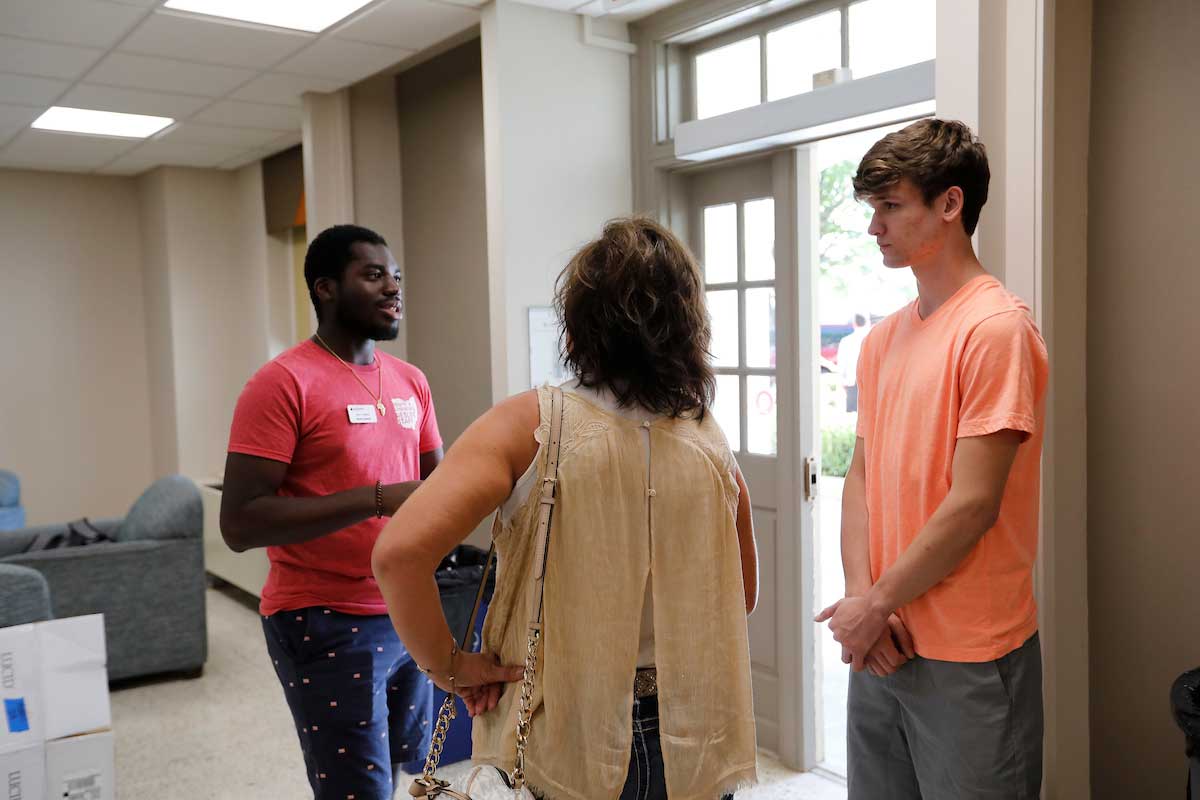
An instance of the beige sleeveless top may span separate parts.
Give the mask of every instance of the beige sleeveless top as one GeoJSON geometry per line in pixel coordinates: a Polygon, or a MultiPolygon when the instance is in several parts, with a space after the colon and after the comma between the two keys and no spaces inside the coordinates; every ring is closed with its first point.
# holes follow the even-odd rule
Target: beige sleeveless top
{"type": "MultiPolygon", "coordinates": [[[[646,419],[641,422],[611,413],[568,391],[565,400],[558,490],[549,547],[542,646],[538,666],[526,771],[530,784],[546,797],[597,800],[619,797],[629,767],[633,690],[647,581],[651,584],[662,747],[668,794],[673,800],[710,799],[754,782],[756,748],[743,583],[735,520],[738,495],[732,454],[714,419],[646,419]]],[[[527,641],[528,595],[538,494],[533,492],[496,531],[499,578],[483,631],[483,649],[499,654],[503,663],[523,664],[527,641]]],[[[497,709],[474,719],[474,762],[512,769],[519,684],[508,685],[497,709]]],[[[536,435],[544,445],[549,431],[550,389],[538,389],[542,423],[536,435]]],[[[540,448],[535,463],[542,478],[545,458],[540,448]]]]}

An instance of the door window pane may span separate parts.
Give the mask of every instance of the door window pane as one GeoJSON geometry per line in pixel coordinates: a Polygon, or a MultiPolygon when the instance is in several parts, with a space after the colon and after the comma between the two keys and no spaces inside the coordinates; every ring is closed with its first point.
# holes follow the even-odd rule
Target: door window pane
{"type": "Polygon", "coordinates": [[[727,367],[737,367],[739,362],[739,331],[738,292],[734,290],[708,291],[707,296],[708,309],[711,320],[712,337],[710,345],[714,366],[727,367]]]}
{"type": "Polygon", "coordinates": [[[857,79],[936,58],[936,0],[863,0],[849,7],[849,61],[853,78],[857,79]]]}
{"type": "Polygon", "coordinates": [[[747,389],[747,450],[752,453],[764,455],[775,455],[777,451],[777,410],[776,377],[772,376],[751,375],[746,377],[747,389]]]}
{"type": "Polygon", "coordinates": [[[841,66],[841,12],[834,10],[780,28],[767,34],[767,70],[768,100],[775,100],[812,91],[812,74],[841,66]]]}
{"type": "Polygon", "coordinates": [[[776,364],[775,342],[776,338],[775,303],[775,288],[756,288],[746,290],[746,366],[760,368],[774,368],[776,364]]]}
{"type": "Polygon", "coordinates": [[[775,276],[775,267],[774,252],[775,227],[773,198],[764,198],[747,202],[744,206],[744,236],[746,280],[773,280],[775,276]]]}
{"type": "Polygon", "coordinates": [[[736,452],[741,449],[740,436],[740,378],[736,375],[716,375],[716,393],[712,413],[725,434],[731,449],[736,452]]]}
{"type": "Polygon", "coordinates": [[[735,203],[705,207],[703,224],[704,236],[704,259],[705,279],[706,283],[731,283],[737,281],[737,207],[735,203]]]}
{"type": "Polygon", "coordinates": [[[761,102],[761,65],[760,40],[758,36],[754,36],[698,55],[695,61],[695,82],[697,118],[702,119],[757,105],[761,102]]]}

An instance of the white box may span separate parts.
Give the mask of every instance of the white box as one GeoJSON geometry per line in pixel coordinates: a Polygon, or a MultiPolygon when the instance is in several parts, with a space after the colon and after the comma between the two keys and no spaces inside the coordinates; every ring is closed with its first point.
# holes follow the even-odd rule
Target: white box
{"type": "Polygon", "coordinates": [[[44,737],[40,679],[41,670],[34,624],[0,628],[0,753],[6,753],[41,744],[44,737]]]}
{"type": "Polygon", "coordinates": [[[45,742],[45,796],[57,800],[116,800],[114,781],[115,776],[113,735],[111,731],[71,737],[45,742]]]}
{"type": "Polygon", "coordinates": [[[103,614],[91,615],[46,621],[34,624],[41,661],[41,701],[44,726],[42,732],[44,739],[49,740],[111,728],[111,714],[108,690],[103,614]]]}
{"type": "Polygon", "coordinates": [[[0,796],[10,800],[44,800],[47,796],[45,788],[45,756],[43,746],[40,742],[33,746],[10,752],[0,754],[0,796]]]}

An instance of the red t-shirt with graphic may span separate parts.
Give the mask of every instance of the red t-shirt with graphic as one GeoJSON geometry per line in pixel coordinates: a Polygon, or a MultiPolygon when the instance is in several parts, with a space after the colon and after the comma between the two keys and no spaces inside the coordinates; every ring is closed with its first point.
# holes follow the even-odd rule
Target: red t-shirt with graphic
{"type": "MultiPolygon", "coordinates": [[[[236,403],[228,451],[265,458],[289,464],[277,495],[287,497],[322,496],[361,486],[420,480],[420,455],[442,447],[428,381],[419,369],[378,349],[373,365],[345,365],[313,341],[306,340],[267,363],[248,382],[236,403]],[[385,414],[379,415],[374,404],[381,380],[385,414]]],[[[346,528],[299,544],[267,547],[270,571],[261,595],[260,611],[263,615],[317,605],[352,614],[385,614],[386,607],[370,567],[371,550],[387,519],[373,517],[346,528]]]]}

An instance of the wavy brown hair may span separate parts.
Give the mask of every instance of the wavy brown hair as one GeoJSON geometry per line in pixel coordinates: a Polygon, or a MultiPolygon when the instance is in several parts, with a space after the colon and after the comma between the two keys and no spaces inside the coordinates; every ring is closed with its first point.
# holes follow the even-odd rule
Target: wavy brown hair
{"type": "Polygon", "coordinates": [[[609,389],[622,407],[639,406],[655,413],[676,417],[692,414],[701,419],[713,402],[716,381],[708,360],[711,331],[700,267],[685,245],[666,228],[648,217],[637,216],[608,221],[601,236],[578,251],[557,278],[555,306],[562,321],[565,359],[583,386],[609,389]]]}

